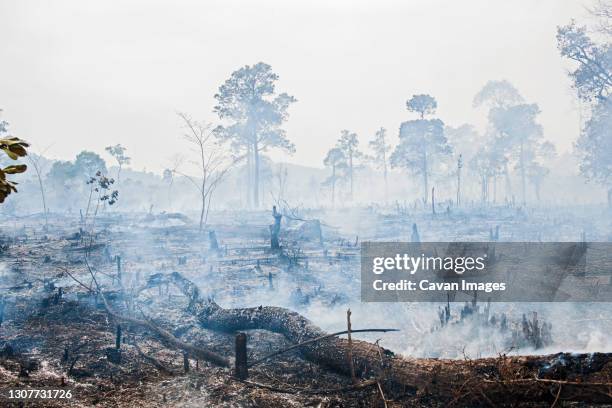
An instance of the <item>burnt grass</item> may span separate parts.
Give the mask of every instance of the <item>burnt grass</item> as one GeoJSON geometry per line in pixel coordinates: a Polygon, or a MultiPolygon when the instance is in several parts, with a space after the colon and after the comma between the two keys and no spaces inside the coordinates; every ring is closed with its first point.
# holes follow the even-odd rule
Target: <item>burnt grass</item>
{"type": "MultiPolygon", "coordinates": [[[[0,406],[149,407],[188,406],[287,407],[384,407],[385,402],[377,385],[361,389],[316,393],[317,390],[350,388],[351,379],[303,359],[298,351],[291,351],[249,369],[249,385],[235,379],[230,370],[188,357],[188,371],[183,352],[166,344],[157,334],[147,328],[121,323],[120,352],[116,351],[118,321],[108,314],[95,288],[89,269],[95,274],[107,298],[117,312],[148,320],[172,333],[182,341],[210,350],[232,359],[234,355],[234,334],[203,329],[188,311],[186,299],[172,286],[146,288],[146,278],[155,273],[177,270],[199,284],[203,290],[222,300],[258,292],[281,281],[283,274],[299,274],[299,285],[331,305],[343,302],[342,294],[324,285],[320,278],[308,272],[317,268],[317,262],[356,264],[358,251],[354,236],[344,236],[332,228],[324,229],[325,241],[323,245],[314,237],[288,232],[280,236],[287,251],[280,255],[268,252],[270,216],[266,214],[254,214],[248,223],[225,222],[214,226],[222,249],[210,251],[208,237],[190,226],[170,222],[167,217],[146,215],[107,215],[97,220],[93,235],[74,218],[59,216],[50,217],[50,224],[44,229],[42,216],[2,222],[0,288],[0,390],[11,388],[71,388],[74,396],[71,400],[8,402],[5,391],[0,399],[0,406]],[[118,255],[122,278],[119,284],[117,261],[118,255]]],[[[505,213],[466,224],[460,220],[422,221],[423,229],[446,231],[451,226],[459,235],[485,238],[494,224],[510,229],[514,221],[504,221],[505,213]]],[[[247,331],[249,361],[293,345],[281,335],[261,330],[247,331]]],[[[446,406],[447,401],[437,399],[435,395],[407,394],[402,398],[386,402],[386,406],[446,406]]],[[[388,218],[370,214],[376,221],[362,228],[374,228],[373,237],[392,236],[396,224],[387,223],[388,218]]],[[[575,230],[552,218],[533,228],[541,235],[554,230],[568,235],[575,230]]],[[[412,224],[398,217],[397,223],[405,222],[407,232],[412,224]]]]}

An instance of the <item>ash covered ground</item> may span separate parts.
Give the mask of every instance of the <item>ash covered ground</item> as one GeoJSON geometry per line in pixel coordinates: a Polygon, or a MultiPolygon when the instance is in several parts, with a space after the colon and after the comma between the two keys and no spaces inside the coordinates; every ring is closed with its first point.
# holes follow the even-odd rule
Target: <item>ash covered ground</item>
{"type": "MultiPolygon", "coordinates": [[[[365,340],[408,358],[438,358],[465,361],[506,356],[604,352],[610,351],[610,304],[495,303],[451,303],[447,322],[440,317],[446,304],[420,303],[360,303],[359,244],[364,241],[410,241],[415,223],[422,241],[488,241],[493,237],[502,241],[577,241],[586,230],[591,241],[609,241],[610,216],[598,209],[525,210],[509,207],[461,210],[436,215],[416,209],[410,213],[370,208],[338,212],[303,211],[299,220],[287,215],[281,220],[280,250],[270,250],[271,212],[214,213],[208,233],[201,233],[186,217],[175,214],[126,214],[109,212],[99,217],[93,235],[73,216],[51,216],[45,228],[43,218],[35,216],[3,220],[1,266],[0,387],[70,387],[76,396],[68,402],[44,402],[49,406],[300,406],[431,406],[448,404],[449,400],[420,392],[407,393],[402,399],[385,398],[384,385],[352,389],[351,378],[307,359],[296,349],[250,368],[248,384],[234,378],[231,371],[194,357],[159,334],[160,328],[172,334],[175,339],[234,359],[234,333],[204,328],[190,310],[189,298],[171,283],[151,284],[155,277],[175,272],[195,283],[202,295],[227,309],[276,305],[298,312],[329,333],[346,329],[346,309],[352,310],[352,328],[399,328],[393,333],[353,333],[353,339],[365,340]],[[105,307],[105,301],[118,314],[150,323],[149,327],[122,321],[105,307]]],[[[265,330],[247,330],[248,361],[253,361],[294,344],[291,338],[265,330]]]]}

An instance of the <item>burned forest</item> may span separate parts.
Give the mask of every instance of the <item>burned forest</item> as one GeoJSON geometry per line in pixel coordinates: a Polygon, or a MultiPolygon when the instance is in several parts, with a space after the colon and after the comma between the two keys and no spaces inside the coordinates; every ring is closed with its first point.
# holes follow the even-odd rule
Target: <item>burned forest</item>
{"type": "Polygon", "coordinates": [[[274,0],[211,2],[23,2],[9,0],[0,4],[0,14],[14,17],[0,24],[4,60],[0,92],[0,407],[612,407],[612,122],[611,1],[603,0],[555,2],[449,1],[282,2],[274,0]]]}

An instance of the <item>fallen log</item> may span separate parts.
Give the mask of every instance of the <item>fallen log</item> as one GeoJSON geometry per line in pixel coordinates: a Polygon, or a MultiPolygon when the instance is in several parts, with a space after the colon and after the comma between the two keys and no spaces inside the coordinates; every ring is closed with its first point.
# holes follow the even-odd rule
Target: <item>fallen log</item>
{"type": "MultiPolygon", "coordinates": [[[[356,375],[361,378],[379,378],[393,399],[416,394],[464,405],[479,403],[500,405],[518,402],[549,402],[566,400],[599,403],[612,403],[612,363],[612,353],[573,354],[567,353],[550,356],[524,356],[489,358],[474,360],[449,360],[405,358],[374,344],[363,341],[353,340],[352,351],[356,375]],[[554,370],[555,365],[562,370],[554,370]]],[[[202,299],[197,285],[175,272],[164,276],[165,280],[176,285],[189,300],[188,311],[197,317],[202,327],[227,332],[255,329],[262,329],[282,334],[293,343],[300,343],[328,335],[324,331],[296,312],[280,307],[261,306],[252,308],[225,309],[216,304],[212,299],[202,299]]],[[[304,356],[311,361],[349,376],[348,355],[348,342],[342,338],[330,337],[325,340],[300,347],[304,356]]],[[[155,280],[157,284],[162,280],[158,273],[155,280]]]]}

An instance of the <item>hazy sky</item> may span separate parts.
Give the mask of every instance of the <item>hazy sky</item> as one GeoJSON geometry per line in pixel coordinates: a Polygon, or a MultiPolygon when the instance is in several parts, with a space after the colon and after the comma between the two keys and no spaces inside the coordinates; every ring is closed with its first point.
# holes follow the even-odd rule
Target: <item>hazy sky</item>
{"type": "Polygon", "coordinates": [[[585,17],[584,2],[565,0],[507,0],[301,1],[63,1],[0,0],[0,107],[4,110],[2,117],[10,122],[12,133],[32,142],[35,152],[48,148],[49,157],[69,159],[85,148],[101,153],[106,145],[120,143],[127,147],[135,168],[159,171],[169,165],[168,158],[185,147],[175,112],[179,110],[209,121],[217,121],[212,111],[215,92],[232,71],[244,65],[265,61],[281,76],[277,89],[294,95],[299,101],[290,108],[290,120],[285,126],[298,151],[291,157],[273,153],[272,158],[322,167],[322,158],[344,128],[357,132],[364,147],[380,125],[388,128],[394,142],[401,122],[412,117],[405,109],[405,101],[414,93],[428,93],[438,98],[438,115],[445,123],[456,126],[468,121],[482,127],[485,113],[472,107],[472,97],[488,79],[508,79],[531,102],[537,102],[543,111],[540,120],[546,135],[562,151],[570,149],[578,131],[578,114],[566,70],[568,66],[556,50],[556,26],[585,17]]]}

